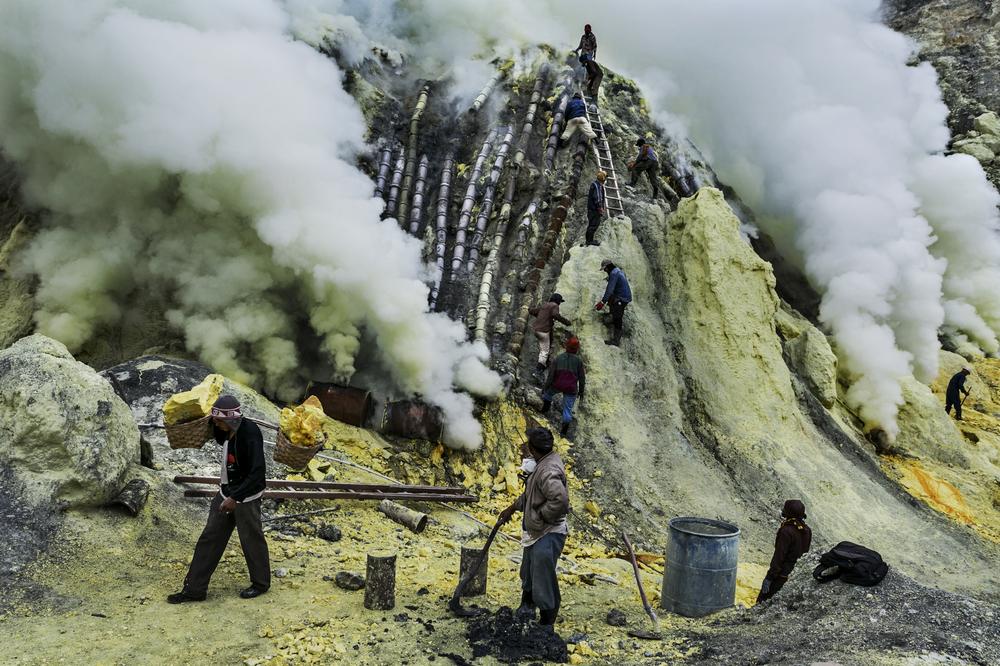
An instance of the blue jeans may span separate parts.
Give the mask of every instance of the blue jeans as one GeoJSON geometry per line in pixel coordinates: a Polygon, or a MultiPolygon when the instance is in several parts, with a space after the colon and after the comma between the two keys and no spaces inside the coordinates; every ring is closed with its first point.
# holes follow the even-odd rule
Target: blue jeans
{"type": "MultiPolygon", "coordinates": [[[[562,423],[569,423],[572,419],[572,412],[577,396],[576,394],[563,394],[562,407],[562,423]]],[[[544,391],[542,395],[543,400],[548,401],[552,401],[557,392],[553,389],[549,388],[544,391]]]]}

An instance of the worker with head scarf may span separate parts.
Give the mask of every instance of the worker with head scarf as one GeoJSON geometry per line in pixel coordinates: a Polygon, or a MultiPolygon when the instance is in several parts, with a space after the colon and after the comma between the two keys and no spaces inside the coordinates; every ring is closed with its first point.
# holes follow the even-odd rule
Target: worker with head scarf
{"type": "Polygon", "coordinates": [[[513,504],[501,512],[498,521],[501,525],[509,521],[515,512],[522,511],[522,541],[523,552],[520,574],[522,585],[522,596],[518,613],[534,615],[536,607],[540,612],[539,624],[550,626],[555,623],[561,601],[556,568],[568,534],[567,516],[569,508],[568,486],[564,463],[558,453],[553,450],[554,440],[550,430],[543,428],[532,428],[527,431],[528,450],[535,463],[534,469],[528,477],[524,491],[513,504]]]}
{"type": "Polygon", "coordinates": [[[757,603],[767,600],[783,587],[799,558],[808,551],[811,545],[811,530],[805,522],[806,516],[804,504],[799,499],[792,499],[785,502],[781,512],[781,524],[776,536],[774,553],[767,573],[763,582],[757,599],[757,603]]]}
{"type": "Polygon", "coordinates": [[[242,598],[251,599],[266,592],[270,585],[269,553],[261,521],[261,499],[266,486],[266,467],[262,434],[256,423],[244,417],[239,401],[232,395],[223,395],[217,399],[211,411],[215,439],[222,447],[222,460],[220,474],[220,491],[211,502],[207,521],[196,547],[182,591],[168,596],[168,603],[180,603],[205,600],[210,580],[225,550],[234,529],[238,532],[241,546],[248,568],[251,585],[239,593],[242,598]]]}

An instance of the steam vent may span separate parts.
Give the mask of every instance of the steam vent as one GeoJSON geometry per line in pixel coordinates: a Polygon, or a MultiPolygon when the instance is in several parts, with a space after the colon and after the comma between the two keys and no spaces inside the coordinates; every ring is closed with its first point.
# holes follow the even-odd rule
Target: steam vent
{"type": "Polygon", "coordinates": [[[462,665],[498,664],[883,666],[1000,665],[1000,4],[986,0],[487,2],[483,0],[4,0],[0,5],[0,659],[3,664],[462,665]]]}

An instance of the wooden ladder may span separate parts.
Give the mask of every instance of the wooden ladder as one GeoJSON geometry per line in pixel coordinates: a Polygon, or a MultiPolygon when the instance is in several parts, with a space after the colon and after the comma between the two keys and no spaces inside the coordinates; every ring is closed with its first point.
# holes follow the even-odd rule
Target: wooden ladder
{"type": "Polygon", "coordinates": [[[613,160],[601,117],[595,101],[583,91],[583,98],[587,109],[588,119],[592,128],[597,134],[595,153],[598,161],[599,168],[607,173],[607,177],[605,184],[605,191],[608,211],[611,216],[624,215],[624,210],[613,160]]]}

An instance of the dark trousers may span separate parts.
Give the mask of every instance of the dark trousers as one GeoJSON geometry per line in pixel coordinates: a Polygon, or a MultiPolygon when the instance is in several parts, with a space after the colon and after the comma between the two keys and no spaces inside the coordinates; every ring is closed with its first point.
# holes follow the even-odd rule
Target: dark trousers
{"type": "Polygon", "coordinates": [[[221,495],[216,495],[211,504],[206,525],[197,543],[190,567],[184,583],[184,592],[192,596],[201,597],[205,595],[211,578],[226,548],[234,528],[238,533],[242,550],[246,561],[252,586],[264,592],[270,587],[270,570],[268,549],[261,521],[261,500],[238,504],[233,512],[223,513],[218,510],[223,500],[221,495]]]}
{"type": "Polygon", "coordinates": [[[595,102],[599,92],[599,88],[603,79],[603,72],[591,78],[588,76],[586,84],[588,95],[593,98],[595,102]]]}
{"type": "Polygon", "coordinates": [[[624,313],[628,303],[616,298],[612,298],[609,304],[612,317],[613,331],[613,341],[619,342],[623,332],[624,313]]]}
{"type": "Polygon", "coordinates": [[[589,245],[596,244],[594,238],[595,235],[602,221],[602,216],[596,211],[588,210],[588,225],[586,231],[586,243],[589,245]]]}
{"type": "Polygon", "coordinates": [[[949,415],[952,408],[954,406],[956,418],[961,421],[962,417],[962,406],[960,396],[956,394],[957,395],[946,395],[946,405],[945,410],[949,415]]]}
{"type": "Polygon", "coordinates": [[[654,197],[659,193],[659,186],[656,179],[658,174],[658,162],[650,160],[646,161],[637,161],[631,170],[631,174],[630,185],[635,186],[643,173],[646,175],[652,187],[654,197]]]}
{"type": "Polygon", "coordinates": [[[762,585],[762,589],[757,598],[756,603],[760,603],[774,596],[784,585],[788,581],[788,576],[778,575],[777,577],[768,579],[768,578],[765,579],[765,583],[770,581],[770,585],[766,592],[764,590],[764,585],[762,585]]]}
{"type": "Polygon", "coordinates": [[[565,544],[566,534],[550,534],[545,535],[533,545],[523,549],[523,556],[520,569],[523,594],[529,595],[534,605],[541,611],[558,610],[561,600],[558,584],[556,565],[565,544]]]}

